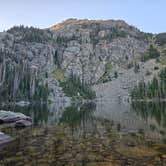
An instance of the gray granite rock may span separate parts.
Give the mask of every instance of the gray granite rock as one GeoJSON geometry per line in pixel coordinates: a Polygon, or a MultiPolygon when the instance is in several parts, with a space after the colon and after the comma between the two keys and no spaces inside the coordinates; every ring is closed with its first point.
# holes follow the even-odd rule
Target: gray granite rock
{"type": "Polygon", "coordinates": [[[22,123],[22,125],[26,126],[24,127],[32,125],[32,121],[31,117],[25,115],[21,113],[19,113],[8,111],[0,110],[0,122],[1,124],[5,123],[5,124],[9,123],[13,123],[14,125],[15,126],[16,126],[22,123]]]}

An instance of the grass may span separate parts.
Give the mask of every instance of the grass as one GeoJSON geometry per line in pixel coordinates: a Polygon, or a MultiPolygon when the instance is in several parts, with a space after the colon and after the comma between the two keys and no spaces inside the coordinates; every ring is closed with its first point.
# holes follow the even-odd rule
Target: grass
{"type": "Polygon", "coordinates": [[[52,73],[55,78],[59,81],[64,81],[65,79],[64,72],[66,72],[62,69],[58,69],[56,70],[52,72],[54,73],[52,73]]]}

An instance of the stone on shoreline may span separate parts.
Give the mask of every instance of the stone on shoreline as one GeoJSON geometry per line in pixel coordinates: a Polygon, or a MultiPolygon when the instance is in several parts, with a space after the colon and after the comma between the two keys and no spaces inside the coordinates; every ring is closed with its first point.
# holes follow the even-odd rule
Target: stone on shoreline
{"type": "Polygon", "coordinates": [[[13,125],[14,127],[21,126],[27,127],[32,125],[32,121],[31,117],[25,115],[21,113],[19,113],[8,111],[0,110],[0,124],[6,124],[13,123],[13,125]]]}
{"type": "Polygon", "coordinates": [[[0,133],[0,148],[1,148],[7,144],[8,144],[14,141],[15,139],[1,132],[0,133]]]}
{"type": "Polygon", "coordinates": [[[31,121],[33,120],[29,117],[21,113],[14,112],[8,111],[0,110],[0,122],[3,123],[10,123],[15,122],[19,120],[24,120],[31,121]]]}

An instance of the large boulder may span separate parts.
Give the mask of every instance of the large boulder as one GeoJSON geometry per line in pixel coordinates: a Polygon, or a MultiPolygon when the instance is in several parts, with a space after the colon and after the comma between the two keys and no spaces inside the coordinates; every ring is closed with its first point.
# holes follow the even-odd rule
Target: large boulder
{"type": "Polygon", "coordinates": [[[25,115],[21,113],[19,113],[8,111],[0,110],[0,122],[1,124],[6,123],[6,124],[11,123],[13,123],[13,126],[16,127],[20,126],[21,127],[27,127],[32,125],[32,121],[31,117],[25,115]]]}

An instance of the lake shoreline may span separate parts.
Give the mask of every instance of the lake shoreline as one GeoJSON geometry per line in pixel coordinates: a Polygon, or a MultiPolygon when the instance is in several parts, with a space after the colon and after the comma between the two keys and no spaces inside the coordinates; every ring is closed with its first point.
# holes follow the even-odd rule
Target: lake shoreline
{"type": "Polygon", "coordinates": [[[131,102],[166,102],[166,99],[131,99],[131,102]]]}

